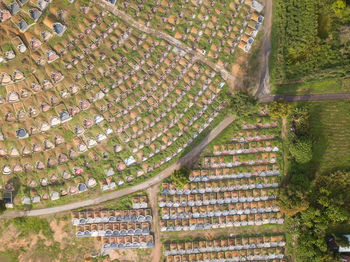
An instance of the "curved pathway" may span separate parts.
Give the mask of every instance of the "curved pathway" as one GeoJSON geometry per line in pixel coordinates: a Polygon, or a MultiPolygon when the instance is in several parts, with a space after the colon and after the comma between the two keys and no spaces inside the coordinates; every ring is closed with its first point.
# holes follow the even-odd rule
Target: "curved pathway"
{"type": "Polygon", "coordinates": [[[260,103],[266,103],[279,100],[281,98],[288,102],[315,101],[339,100],[350,100],[350,93],[332,93],[330,94],[318,94],[298,95],[273,95],[263,96],[259,98],[260,103]]]}
{"type": "Polygon", "coordinates": [[[236,77],[231,74],[223,67],[216,64],[208,59],[198,51],[191,48],[186,45],[180,41],[169,35],[165,33],[146,26],[141,24],[136,21],[131,17],[124,12],[108,3],[104,0],[95,0],[94,2],[100,5],[106,10],[110,12],[125,22],[141,31],[155,36],[159,38],[163,39],[188,53],[193,54],[197,59],[206,64],[221,74],[225,81],[230,80],[233,84],[236,80],[236,77]]]}
{"type": "Polygon", "coordinates": [[[227,117],[216,126],[201,142],[188,153],[177,161],[161,172],[157,175],[144,182],[141,183],[134,186],[93,198],[79,202],[71,203],[54,207],[27,211],[12,211],[6,212],[0,216],[0,218],[4,218],[26,216],[37,216],[57,213],[70,210],[97,204],[117,198],[142,190],[144,190],[150,187],[159,183],[164,179],[170,175],[175,170],[189,163],[198,156],[203,149],[218,135],[229,125],[234,121],[233,116],[227,117]]]}

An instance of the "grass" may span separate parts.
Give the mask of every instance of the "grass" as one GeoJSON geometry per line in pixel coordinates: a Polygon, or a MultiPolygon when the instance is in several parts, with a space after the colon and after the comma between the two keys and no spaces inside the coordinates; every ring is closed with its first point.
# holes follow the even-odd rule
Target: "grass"
{"type": "Polygon", "coordinates": [[[350,135],[349,131],[350,127],[350,103],[347,101],[328,101],[326,102],[315,102],[309,103],[310,109],[310,114],[311,132],[315,140],[313,147],[314,154],[312,162],[319,173],[329,172],[338,169],[348,170],[350,167],[350,135]]]}
{"type": "Polygon", "coordinates": [[[272,88],[272,93],[278,94],[293,95],[315,94],[332,93],[341,93],[350,92],[350,85],[348,84],[349,80],[348,78],[327,78],[329,79],[316,80],[298,83],[291,84],[287,84],[273,85],[272,88]]]}
{"type": "Polygon", "coordinates": [[[5,262],[14,262],[18,261],[17,258],[17,253],[14,251],[6,251],[4,252],[0,252],[0,261],[5,262]]]}
{"type": "Polygon", "coordinates": [[[0,221],[0,240],[5,245],[2,252],[0,252],[0,261],[8,262],[17,261],[52,261],[56,259],[58,261],[83,261],[85,256],[91,253],[95,253],[99,251],[99,249],[94,242],[96,240],[92,238],[77,239],[75,236],[75,230],[67,219],[67,214],[63,215],[50,216],[46,216],[45,218],[35,218],[27,217],[19,219],[3,220],[0,221]],[[62,239],[58,242],[54,237],[54,232],[51,230],[57,230],[58,232],[62,232],[62,239]],[[57,223],[57,227],[51,229],[50,224],[55,219],[57,223]],[[66,221],[65,225],[58,225],[61,220],[66,221]],[[7,245],[11,240],[14,245],[7,245]]]}
{"type": "Polygon", "coordinates": [[[52,238],[52,236],[53,232],[51,231],[50,226],[47,220],[46,219],[42,219],[35,217],[18,217],[13,219],[13,225],[22,233],[18,236],[21,237],[26,237],[31,233],[39,234],[41,230],[42,232],[45,237],[52,238]]]}

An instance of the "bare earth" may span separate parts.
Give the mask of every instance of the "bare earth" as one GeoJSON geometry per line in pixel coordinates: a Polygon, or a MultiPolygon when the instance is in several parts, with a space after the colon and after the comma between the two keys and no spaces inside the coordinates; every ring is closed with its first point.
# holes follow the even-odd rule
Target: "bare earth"
{"type": "Polygon", "coordinates": [[[161,245],[159,228],[158,223],[158,219],[157,200],[157,196],[159,192],[159,187],[160,186],[156,185],[154,186],[147,189],[147,190],[149,201],[151,205],[153,220],[153,228],[155,243],[155,245],[153,249],[151,254],[152,262],[159,262],[161,257],[161,245]]]}

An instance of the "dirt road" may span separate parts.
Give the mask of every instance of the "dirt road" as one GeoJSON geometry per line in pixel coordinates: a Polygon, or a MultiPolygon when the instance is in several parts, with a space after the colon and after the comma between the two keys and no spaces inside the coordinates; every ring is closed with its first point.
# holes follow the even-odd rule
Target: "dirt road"
{"type": "Polygon", "coordinates": [[[159,187],[158,185],[154,185],[154,186],[147,189],[148,198],[151,205],[153,220],[153,228],[155,244],[151,254],[152,262],[157,262],[161,261],[161,249],[160,232],[158,222],[159,221],[158,217],[157,202],[158,204],[157,197],[157,196],[159,192],[159,187]]]}
{"type": "Polygon", "coordinates": [[[260,75],[259,85],[254,95],[257,97],[259,97],[263,95],[269,94],[270,90],[269,85],[269,67],[268,65],[269,61],[269,57],[271,49],[271,39],[272,17],[272,4],[273,6],[272,0],[266,0],[265,2],[264,25],[264,33],[262,37],[263,38],[262,45],[262,50],[263,54],[261,56],[262,61],[260,63],[260,71],[259,69],[260,75]]]}
{"type": "Polygon", "coordinates": [[[221,121],[196,147],[194,147],[191,151],[157,175],[151,178],[146,181],[131,187],[127,188],[83,201],[72,203],[67,204],[54,207],[34,210],[26,211],[10,211],[6,212],[0,216],[0,218],[16,217],[23,216],[38,216],[43,215],[52,214],[65,211],[98,204],[102,202],[108,201],[139,191],[144,190],[152,186],[160,183],[164,179],[170,175],[173,171],[189,163],[200,154],[201,151],[218,135],[229,125],[234,121],[234,117],[230,116],[221,121]]]}

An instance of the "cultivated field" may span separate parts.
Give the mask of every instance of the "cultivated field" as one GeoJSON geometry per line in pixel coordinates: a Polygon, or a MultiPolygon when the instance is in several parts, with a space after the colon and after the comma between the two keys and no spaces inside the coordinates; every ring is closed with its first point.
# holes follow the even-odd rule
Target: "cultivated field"
{"type": "Polygon", "coordinates": [[[348,170],[350,167],[350,135],[348,131],[350,127],[350,105],[348,101],[338,101],[336,102],[316,102],[310,103],[310,115],[311,131],[314,137],[315,141],[313,148],[314,153],[313,160],[319,172],[324,173],[338,169],[343,170],[348,170]]]}

